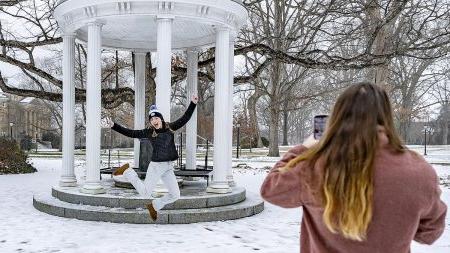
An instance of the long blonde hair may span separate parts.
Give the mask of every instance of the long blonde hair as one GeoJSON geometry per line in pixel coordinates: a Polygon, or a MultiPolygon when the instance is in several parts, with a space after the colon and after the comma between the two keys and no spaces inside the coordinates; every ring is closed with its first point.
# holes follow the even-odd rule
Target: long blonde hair
{"type": "Polygon", "coordinates": [[[341,234],[346,238],[358,241],[366,240],[367,230],[372,218],[373,210],[373,176],[374,160],[379,141],[378,136],[377,125],[384,126],[390,145],[395,151],[402,152],[406,149],[396,132],[394,126],[390,102],[386,93],[382,88],[367,82],[363,82],[350,86],[338,98],[328,122],[326,131],[319,143],[304,153],[289,162],[286,167],[291,168],[301,161],[306,161],[309,165],[313,166],[319,158],[323,161],[324,175],[322,190],[322,199],[324,208],[323,219],[326,226],[331,232],[341,234]]]}

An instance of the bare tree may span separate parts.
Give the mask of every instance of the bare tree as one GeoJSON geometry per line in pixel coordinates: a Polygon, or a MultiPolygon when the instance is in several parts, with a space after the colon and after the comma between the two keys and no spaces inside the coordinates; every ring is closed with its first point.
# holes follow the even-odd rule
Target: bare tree
{"type": "MultiPolygon", "coordinates": [[[[245,1],[251,13],[262,18],[269,17],[271,25],[260,27],[258,32],[269,40],[259,39],[240,45],[236,50],[236,55],[245,55],[250,52],[256,52],[271,59],[275,64],[284,63],[300,65],[306,68],[337,69],[363,68],[384,64],[385,60],[398,55],[413,55],[448,43],[449,6],[441,0],[422,2],[424,1],[396,1],[380,2],[371,0],[352,2],[335,0],[321,1],[300,1],[296,0],[284,1],[245,1]],[[398,19],[400,25],[395,27],[395,34],[401,35],[396,42],[381,54],[372,52],[372,43],[362,44],[360,37],[372,30],[369,41],[375,41],[384,30],[386,22],[392,22],[398,19]],[[376,25],[376,29],[368,29],[366,24],[356,15],[362,15],[374,6],[386,13],[380,17],[385,21],[376,25]],[[351,55],[343,55],[334,49],[342,43],[353,49],[351,55]],[[429,36],[422,35],[425,29],[436,31],[429,36]],[[284,44],[297,46],[289,48],[277,48],[284,44]],[[276,32],[277,27],[289,31],[284,33],[276,32]]],[[[33,54],[35,48],[60,43],[62,39],[58,35],[57,25],[51,14],[56,5],[56,0],[17,2],[14,6],[2,9],[1,12],[27,25],[29,33],[25,35],[15,34],[11,31],[1,31],[10,34],[12,39],[0,41],[0,45],[9,49],[9,54],[0,54],[1,61],[23,68],[57,86],[61,86],[60,80],[35,66],[33,54]],[[21,59],[18,55],[28,55],[28,60],[21,59]]],[[[133,103],[133,89],[125,88],[103,90],[103,100],[105,108],[114,108],[124,102],[133,103]]],[[[38,92],[12,89],[8,92],[22,93],[52,100],[60,100],[60,95],[42,91],[38,92]]],[[[257,68],[253,74],[235,78],[237,83],[249,82],[256,77],[261,68],[257,68]]],[[[186,68],[174,66],[174,79],[186,77],[186,68]]],[[[77,101],[85,101],[85,91],[81,89],[76,92],[77,101]]],[[[199,63],[200,66],[210,65],[214,63],[214,56],[199,63]]],[[[214,76],[202,71],[199,76],[214,81],[214,76]]],[[[276,71],[276,67],[271,67],[272,71],[276,71]]],[[[266,63],[262,68],[269,67],[266,63]]]]}
{"type": "Polygon", "coordinates": [[[12,6],[17,4],[22,1],[26,1],[24,0],[3,0],[1,1],[0,2],[0,7],[3,6],[12,6]]]}
{"type": "Polygon", "coordinates": [[[433,87],[431,92],[431,96],[439,103],[441,107],[437,121],[439,125],[440,131],[441,140],[441,144],[446,145],[448,144],[449,135],[450,119],[450,68],[449,64],[450,62],[450,58],[447,57],[441,61],[438,69],[433,72],[436,73],[435,78],[439,80],[436,83],[433,87]]]}
{"type": "Polygon", "coordinates": [[[407,143],[409,139],[408,136],[409,128],[413,119],[418,117],[420,111],[434,104],[426,98],[436,81],[433,72],[425,73],[435,61],[434,59],[429,59],[423,60],[406,57],[398,57],[393,60],[390,69],[390,77],[389,82],[392,86],[391,91],[391,98],[393,103],[394,111],[398,127],[399,133],[407,143]]]}
{"type": "MultiPolygon", "coordinates": [[[[392,59],[398,56],[425,59],[441,58],[446,52],[437,49],[450,44],[450,6],[443,0],[422,1],[418,0],[396,0],[392,1],[372,0],[345,1],[341,0],[310,1],[292,0],[245,0],[244,2],[250,12],[249,25],[239,36],[235,54],[251,58],[252,66],[241,75],[235,76],[234,83],[259,85],[254,98],[255,103],[263,96],[268,96],[270,121],[270,155],[278,155],[278,139],[281,108],[283,107],[283,95],[289,93],[290,86],[283,75],[287,65],[291,65],[311,70],[360,70],[369,69],[368,74],[378,83],[382,83],[386,78],[386,71],[392,59]],[[438,52],[442,54],[430,54],[429,51],[438,52]]],[[[16,66],[29,74],[30,78],[35,77],[54,87],[54,89],[34,89],[14,87],[7,85],[0,73],[0,88],[9,93],[24,96],[31,96],[58,102],[62,101],[61,92],[62,82],[57,75],[52,74],[35,64],[36,48],[49,47],[61,43],[57,24],[51,15],[58,1],[54,0],[16,2],[13,6],[0,9],[1,13],[27,28],[18,32],[1,26],[0,33],[0,61],[16,66]]],[[[108,86],[106,82],[111,78],[118,79],[120,62],[114,54],[106,60],[112,65],[111,72],[105,71],[105,75],[111,74],[104,81],[102,92],[102,104],[106,109],[116,108],[124,103],[134,105],[134,91],[130,86],[108,86]]],[[[199,62],[199,80],[206,85],[214,84],[214,48],[205,51],[199,62]]],[[[173,61],[173,85],[181,82],[186,76],[186,66],[182,59],[173,61]]],[[[156,70],[147,59],[147,72],[148,94],[152,95],[156,70]]],[[[75,93],[77,104],[86,100],[84,87],[78,86],[75,93]]]]}

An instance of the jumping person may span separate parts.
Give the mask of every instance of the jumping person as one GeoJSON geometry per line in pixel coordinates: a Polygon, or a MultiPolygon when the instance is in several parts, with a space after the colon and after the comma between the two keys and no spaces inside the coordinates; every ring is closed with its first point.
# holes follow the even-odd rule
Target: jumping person
{"type": "Polygon", "coordinates": [[[180,192],[173,168],[173,161],[178,160],[178,153],[175,146],[174,139],[174,132],[184,126],[190,119],[196,107],[199,98],[195,95],[191,98],[191,102],[183,116],[174,122],[165,122],[162,114],[154,105],[150,107],[149,116],[150,125],[146,128],[141,130],[134,130],[123,127],[107,118],[107,125],[119,133],[132,138],[148,138],[151,142],[153,148],[151,160],[147,171],[144,183],[140,180],[136,172],[132,169],[124,166],[114,173],[116,175],[123,175],[134,187],[141,196],[151,198],[151,195],[158,181],[161,179],[169,192],[161,198],[158,198],[146,205],[151,218],[154,222],[157,218],[157,212],[163,208],[167,204],[175,202],[180,196],[180,192]]]}
{"type": "Polygon", "coordinates": [[[382,252],[409,253],[412,240],[425,244],[431,244],[441,236],[445,227],[446,206],[440,198],[439,180],[435,171],[420,155],[406,148],[395,131],[390,102],[386,92],[380,87],[370,83],[360,83],[351,86],[338,97],[324,134],[318,142],[311,136],[304,143],[289,150],[268,174],[261,188],[261,194],[264,199],[276,205],[287,208],[302,207],[303,215],[301,226],[300,243],[301,252],[367,253],[382,252]]]}

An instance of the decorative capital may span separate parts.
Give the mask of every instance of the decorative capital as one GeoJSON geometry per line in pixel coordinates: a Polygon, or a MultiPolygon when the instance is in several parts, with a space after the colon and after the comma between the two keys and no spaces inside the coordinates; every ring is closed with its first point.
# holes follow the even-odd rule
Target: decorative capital
{"type": "Polygon", "coordinates": [[[221,25],[219,26],[214,26],[214,28],[216,32],[227,31],[229,32],[231,30],[230,28],[226,26],[221,25]]]}
{"type": "Polygon", "coordinates": [[[89,26],[96,26],[101,27],[106,24],[106,22],[101,20],[96,20],[98,19],[90,21],[86,24],[89,26]]]}
{"type": "Polygon", "coordinates": [[[174,21],[172,20],[176,18],[175,17],[174,15],[166,14],[158,14],[157,16],[157,20],[160,21],[174,21]]]}
{"type": "Polygon", "coordinates": [[[60,36],[64,39],[62,40],[70,39],[74,39],[76,35],[76,33],[74,32],[65,32],[60,36]]]}

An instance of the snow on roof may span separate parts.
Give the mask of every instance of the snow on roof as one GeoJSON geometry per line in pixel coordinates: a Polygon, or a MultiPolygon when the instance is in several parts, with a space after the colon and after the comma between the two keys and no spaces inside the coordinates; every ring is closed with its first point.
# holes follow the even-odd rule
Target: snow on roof
{"type": "Polygon", "coordinates": [[[22,103],[30,103],[35,99],[32,97],[27,97],[23,99],[19,102],[22,103]]]}

